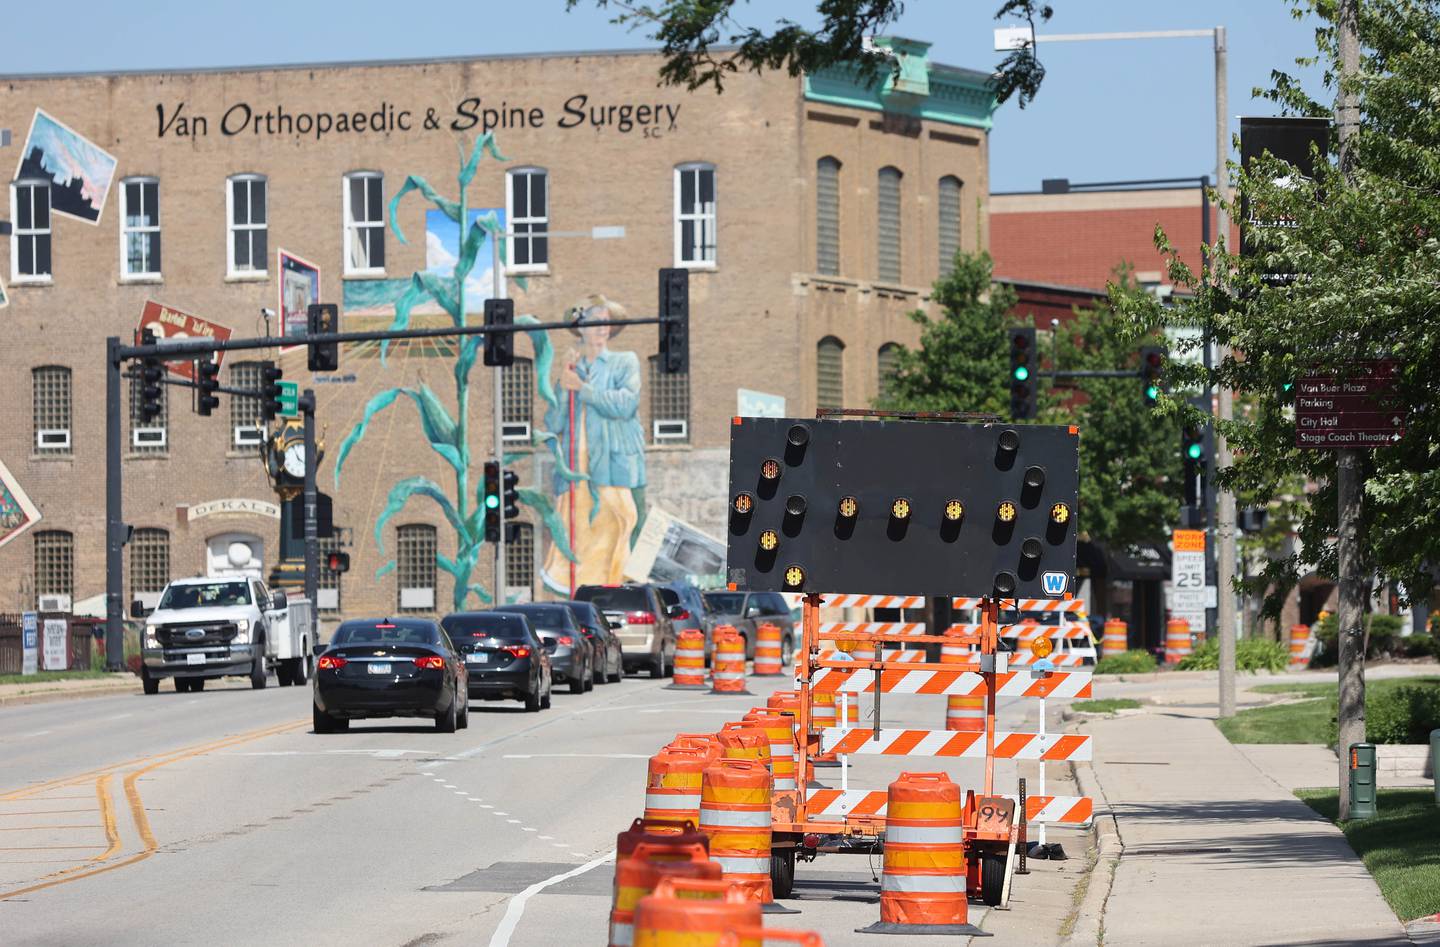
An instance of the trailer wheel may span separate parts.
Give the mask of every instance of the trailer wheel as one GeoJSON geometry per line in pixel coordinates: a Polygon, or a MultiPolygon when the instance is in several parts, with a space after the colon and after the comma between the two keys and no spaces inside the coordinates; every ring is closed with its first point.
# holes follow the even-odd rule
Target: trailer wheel
{"type": "Polygon", "coordinates": [[[1006,856],[1002,853],[981,852],[981,901],[988,906],[996,906],[1001,903],[1005,876],[1006,856]]]}
{"type": "Polygon", "coordinates": [[[773,891],[773,896],[778,899],[791,897],[795,874],[795,852],[793,848],[778,850],[772,851],[770,871],[773,891]]]}

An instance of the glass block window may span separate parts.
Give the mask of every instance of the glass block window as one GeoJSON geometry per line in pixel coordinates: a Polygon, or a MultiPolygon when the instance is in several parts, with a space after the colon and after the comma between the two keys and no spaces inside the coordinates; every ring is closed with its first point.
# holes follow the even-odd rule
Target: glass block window
{"type": "Polygon", "coordinates": [[[504,441],[520,444],[529,444],[531,440],[533,401],[533,363],[531,359],[516,356],[511,366],[502,368],[502,434],[504,441]]]}
{"type": "Polygon", "coordinates": [[[72,384],[71,369],[61,366],[42,366],[32,370],[33,419],[35,450],[45,454],[71,454],[72,384]]]}
{"type": "Polygon", "coordinates": [[[831,336],[821,339],[817,346],[817,408],[839,408],[844,406],[843,354],[845,345],[837,338],[831,336]]]}
{"type": "Polygon", "coordinates": [[[837,159],[827,156],[817,162],[816,192],[817,208],[817,272],[824,275],[840,275],[840,213],[839,176],[841,165],[837,159]]]}
{"type": "Polygon", "coordinates": [[[941,277],[949,275],[953,269],[955,257],[961,246],[961,204],[963,189],[962,183],[957,176],[943,176],[938,183],[938,231],[939,273],[941,277]]]}
{"type": "Polygon", "coordinates": [[[877,278],[882,282],[899,283],[902,277],[901,256],[901,173],[897,168],[887,166],[879,171],[877,187],[877,253],[878,257],[877,278]]]}
{"type": "Polygon", "coordinates": [[[424,524],[408,524],[398,527],[396,544],[397,606],[401,611],[431,611],[435,609],[437,567],[436,563],[437,533],[435,527],[424,524]]]}
{"type": "MultiPolygon", "coordinates": [[[[230,448],[246,453],[258,453],[264,438],[265,427],[262,414],[260,397],[226,395],[229,401],[231,436],[230,448]]],[[[257,362],[240,362],[229,365],[229,386],[256,391],[261,386],[261,364],[257,362]]]]}
{"type": "Polygon", "coordinates": [[[651,434],[653,443],[689,443],[690,384],[688,373],[665,373],[661,371],[660,356],[649,356],[649,371],[648,388],[650,400],[651,434]]]}
{"type": "Polygon", "coordinates": [[[57,595],[69,597],[73,604],[74,580],[74,545],[73,534],[67,531],[48,530],[36,533],[34,539],[34,585],[37,607],[41,596],[57,595]]]}
{"type": "Polygon", "coordinates": [[[535,540],[534,525],[523,522],[507,523],[507,528],[510,532],[506,547],[506,584],[510,587],[521,587],[533,589],[535,577],[535,540]]]}
{"type": "Polygon", "coordinates": [[[139,598],[142,593],[161,593],[171,578],[170,536],[167,530],[155,528],[142,528],[136,530],[127,545],[130,553],[129,572],[131,599],[139,598]]]}
{"type": "Polygon", "coordinates": [[[322,613],[335,614],[342,610],[342,588],[343,574],[332,571],[324,566],[330,552],[342,552],[347,551],[340,536],[340,528],[336,527],[334,536],[318,539],[319,556],[321,567],[318,571],[317,594],[317,610],[322,613]]]}
{"type": "Polygon", "coordinates": [[[137,376],[129,378],[129,413],[131,436],[129,451],[138,454],[165,454],[168,449],[168,406],[170,385],[159,385],[161,414],[147,421],[140,417],[142,380],[137,376]]]}

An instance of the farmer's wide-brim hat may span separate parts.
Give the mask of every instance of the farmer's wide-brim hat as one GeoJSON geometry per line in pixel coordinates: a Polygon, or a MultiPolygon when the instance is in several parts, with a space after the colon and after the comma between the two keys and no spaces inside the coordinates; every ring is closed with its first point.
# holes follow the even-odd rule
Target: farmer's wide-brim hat
{"type": "MultiPolygon", "coordinates": [[[[622,305],[600,294],[594,294],[567,309],[566,320],[571,323],[570,331],[578,336],[578,327],[588,321],[604,321],[599,311],[608,311],[608,319],[623,319],[628,318],[627,312],[622,305]]],[[[613,325],[610,330],[610,337],[614,338],[626,327],[613,325]]]]}

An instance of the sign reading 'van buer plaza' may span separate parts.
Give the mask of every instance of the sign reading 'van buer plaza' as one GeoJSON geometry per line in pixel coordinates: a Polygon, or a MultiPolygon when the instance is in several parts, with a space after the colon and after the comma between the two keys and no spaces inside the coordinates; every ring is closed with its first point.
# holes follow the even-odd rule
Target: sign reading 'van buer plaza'
{"type": "Polygon", "coordinates": [[[1354,373],[1346,377],[1314,375],[1304,377],[1297,383],[1295,401],[1296,447],[1317,449],[1348,448],[1362,449],[1391,446],[1400,441],[1405,432],[1405,410],[1393,393],[1399,365],[1390,359],[1357,363],[1354,373]]]}
{"type": "Polygon", "coordinates": [[[475,96],[463,98],[450,109],[432,107],[408,108],[383,100],[367,107],[329,110],[293,110],[280,104],[236,102],[214,115],[190,111],[185,102],[156,104],[157,138],[207,138],[213,129],[224,137],[257,136],[323,139],[335,135],[378,135],[442,130],[461,132],[544,128],[548,122],[561,129],[589,128],[595,131],[612,130],[625,134],[638,130],[644,138],[655,138],[676,129],[681,105],[672,103],[592,101],[588,94],[574,94],[560,103],[558,109],[490,100],[475,96]]]}

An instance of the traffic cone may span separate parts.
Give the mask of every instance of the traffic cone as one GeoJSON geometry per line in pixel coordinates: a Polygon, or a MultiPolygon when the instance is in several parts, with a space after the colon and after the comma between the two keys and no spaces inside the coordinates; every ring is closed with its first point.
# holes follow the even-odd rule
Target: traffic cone
{"type": "MultiPolygon", "coordinates": [[[[650,758],[647,773],[644,814],[644,820],[681,824],[688,820],[698,825],[702,776],[704,769],[714,761],[705,749],[697,747],[666,747],[650,758]]],[[[678,829],[658,830],[667,834],[678,833],[678,829]]]]}
{"type": "Polygon", "coordinates": [[[1128,629],[1126,623],[1122,620],[1115,617],[1104,622],[1102,641],[1102,658],[1122,654],[1128,649],[1128,629]]]}

